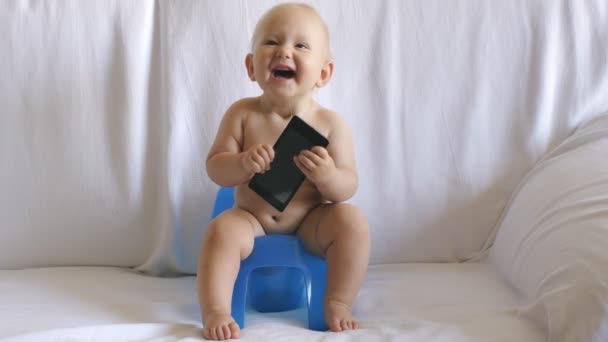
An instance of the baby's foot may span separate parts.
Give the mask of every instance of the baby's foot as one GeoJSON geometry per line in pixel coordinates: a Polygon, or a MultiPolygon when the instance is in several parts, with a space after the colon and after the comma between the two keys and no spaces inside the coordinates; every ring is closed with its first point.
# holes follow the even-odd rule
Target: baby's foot
{"type": "Polygon", "coordinates": [[[211,313],[206,315],[204,322],[204,327],[203,335],[205,339],[214,340],[220,340],[235,339],[240,337],[240,328],[231,316],[226,314],[215,314],[211,313]]]}
{"type": "Polygon", "coordinates": [[[359,327],[359,322],[354,317],[351,312],[351,308],[347,305],[338,301],[330,300],[325,302],[324,308],[325,310],[325,319],[328,326],[331,331],[338,332],[340,331],[358,329],[359,327]]]}

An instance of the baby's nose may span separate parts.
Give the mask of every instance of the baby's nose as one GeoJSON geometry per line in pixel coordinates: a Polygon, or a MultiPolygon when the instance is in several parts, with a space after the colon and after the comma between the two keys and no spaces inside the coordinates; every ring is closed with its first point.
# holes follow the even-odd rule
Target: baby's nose
{"type": "Polygon", "coordinates": [[[284,47],[279,47],[281,48],[278,48],[276,53],[276,57],[280,58],[284,58],[288,59],[291,58],[291,52],[288,48],[284,47]]]}

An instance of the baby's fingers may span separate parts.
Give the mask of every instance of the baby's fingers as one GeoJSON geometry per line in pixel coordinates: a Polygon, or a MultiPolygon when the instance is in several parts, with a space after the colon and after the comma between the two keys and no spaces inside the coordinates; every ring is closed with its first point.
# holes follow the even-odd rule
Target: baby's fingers
{"type": "Polygon", "coordinates": [[[255,173],[259,173],[263,171],[264,160],[261,156],[254,154],[250,154],[247,158],[247,164],[250,170],[254,172],[255,173]]]}
{"type": "Polygon", "coordinates": [[[252,160],[259,166],[263,169],[266,164],[266,160],[268,157],[260,153],[257,153],[252,156],[252,160]]]}
{"type": "Polygon", "coordinates": [[[265,169],[263,170],[268,170],[270,167],[270,163],[272,162],[272,158],[270,153],[269,153],[267,149],[262,147],[257,151],[260,156],[262,157],[264,162],[260,165],[265,169]]]}
{"type": "MultiPolygon", "coordinates": [[[[313,154],[308,151],[304,151],[297,156],[296,157],[300,164],[308,170],[313,170],[316,166],[315,162],[305,153],[307,152],[311,154],[313,154]]],[[[315,156],[315,157],[319,158],[316,156],[315,156]]]]}
{"type": "Polygon", "coordinates": [[[325,148],[321,146],[315,146],[311,148],[311,151],[322,158],[326,158],[329,157],[329,153],[326,148],[325,148]]]}
{"type": "Polygon", "coordinates": [[[305,158],[314,164],[313,166],[315,165],[319,165],[322,163],[323,159],[318,155],[309,150],[305,150],[301,152],[300,152],[299,156],[305,158]]]}
{"type": "Polygon", "coordinates": [[[301,161],[299,156],[294,156],[293,158],[294,162],[299,169],[304,173],[306,177],[309,177],[310,175],[311,170],[305,165],[301,161]]]}
{"type": "Polygon", "coordinates": [[[269,160],[271,163],[274,159],[275,154],[274,151],[273,147],[267,144],[263,144],[262,146],[265,151],[267,154],[269,158],[269,160]]]}

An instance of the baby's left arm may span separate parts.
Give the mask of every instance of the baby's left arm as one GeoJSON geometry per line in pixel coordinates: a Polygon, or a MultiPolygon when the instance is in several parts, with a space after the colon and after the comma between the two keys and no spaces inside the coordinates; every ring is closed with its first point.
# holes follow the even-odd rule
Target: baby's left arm
{"type": "Polygon", "coordinates": [[[319,146],[313,147],[312,149],[303,151],[294,158],[294,162],[311,182],[313,182],[323,197],[332,202],[339,202],[346,201],[354,195],[357,189],[358,183],[358,179],[354,154],[354,147],[350,130],[345,121],[334,113],[331,114],[331,129],[328,137],[329,143],[327,149],[319,146]]]}

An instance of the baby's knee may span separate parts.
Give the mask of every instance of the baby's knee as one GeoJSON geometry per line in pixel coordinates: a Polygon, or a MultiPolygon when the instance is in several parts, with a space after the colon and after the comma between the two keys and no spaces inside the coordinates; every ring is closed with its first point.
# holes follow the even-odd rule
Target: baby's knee
{"type": "Polygon", "coordinates": [[[220,216],[210,222],[206,229],[203,248],[211,246],[224,248],[225,246],[227,248],[231,246],[238,247],[242,258],[250,254],[251,250],[253,249],[254,235],[252,229],[247,221],[233,219],[230,217],[224,217],[220,216]]]}
{"type": "Polygon", "coordinates": [[[333,209],[335,217],[337,221],[337,230],[342,235],[347,235],[364,239],[369,239],[369,226],[367,218],[364,212],[359,208],[346,203],[337,203],[333,209]]]}
{"type": "Polygon", "coordinates": [[[242,234],[243,229],[233,222],[228,222],[219,218],[212,220],[207,227],[205,234],[206,239],[215,242],[213,243],[229,242],[238,241],[247,237],[242,234]]]}

